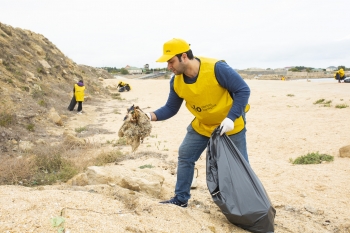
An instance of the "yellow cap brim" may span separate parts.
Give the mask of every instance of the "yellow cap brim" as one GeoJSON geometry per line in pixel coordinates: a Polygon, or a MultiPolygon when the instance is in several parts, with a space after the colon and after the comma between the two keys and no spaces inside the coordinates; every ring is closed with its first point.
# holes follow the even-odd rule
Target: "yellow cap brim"
{"type": "Polygon", "coordinates": [[[171,59],[171,58],[175,56],[176,55],[162,55],[158,60],[157,58],[156,62],[166,62],[171,59]]]}

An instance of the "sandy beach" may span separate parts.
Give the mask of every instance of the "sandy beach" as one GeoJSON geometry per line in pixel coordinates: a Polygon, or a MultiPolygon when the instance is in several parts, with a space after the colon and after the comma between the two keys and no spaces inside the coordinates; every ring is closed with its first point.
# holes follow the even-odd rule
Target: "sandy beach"
{"type": "MultiPolygon", "coordinates": [[[[350,115],[350,107],[336,108],[338,104],[350,105],[350,85],[332,80],[328,82],[321,82],[266,80],[245,80],[251,89],[250,103],[251,107],[247,115],[247,141],[249,158],[251,166],[263,184],[277,212],[275,220],[275,232],[315,232],[322,233],[332,232],[343,233],[350,232],[350,207],[349,196],[350,158],[339,158],[339,148],[350,144],[350,125],[348,119],[350,115]],[[318,152],[334,156],[334,162],[313,165],[292,165],[289,160],[313,152],[318,152]],[[329,107],[314,103],[321,98],[332,102],[329,107]]],[[[159,199],[140,193],[127,193],[138,198],[134,207],[130,208],[113,194],[126,192],[108,184],[81,186],[73,186],[66,184],[31,188],[19,186],[0,186],[0,232],[57,232],[57,228],[53,227],[50,220],[61,214],[62,209],[65,209],[65,232],[181,232],[247,232],[230,223],[212,201],[206,186],[205,173],[205,151],[195,166],[198,170],[197,187],[191,191],[190,207],[185,209],[174,206],[157,204],[159,201],[172,198],[176,177],[170,164],[176,164],[178,148],[186,132],[186,128],[193,118],[183,104],[178,114],[169,120],[158,122],[152,122],[152,133],[136,151],[164,155],[167,159],[161,159],[156,156],[146,156],[109,165],[116,170],[120,166],[136,171],[141,165],[149,164],[153,165],[152,171],[163,176],[164,181],[159,199]]],[[[84,114],[70,118],[65,125],[66,130],[83,127],[89,124],[99,124],[101,128],[114,132],[109,134],[97,134],[90,137],[91,141],[103,142],[118,140],[118,131],[122,124],[126,108],[134,104],[138,106],[146,112],[155,110],[165,104],[169,90],[169,79],[145,80],[124,78],[104,79],[103,84],[106,88],[116,86],[121,79],[133,86],[130,92],[121,93],[122,100],[112,99],[105,99],[98,102],[84,103],[84,114]],[[116,108],[123,114],[114,114],[116,108]]],[[[130,153],[130,146],[122,146],[118,148],[125,153],[130,153]]]]}

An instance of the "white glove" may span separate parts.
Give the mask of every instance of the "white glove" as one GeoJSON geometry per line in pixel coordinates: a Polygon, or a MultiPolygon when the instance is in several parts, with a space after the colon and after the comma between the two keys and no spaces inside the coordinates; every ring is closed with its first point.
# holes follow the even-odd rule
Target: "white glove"
{"type": "Polygon", "coordinates": [[[146,114],[147,116],[150,120],[151,122],[152,120],[151,115],[148,111],[146,114]]]}
{"type": "Polygon", "coordinates": [[[220,125],[221,130],[220,132],[220,136],[229,131],[233,130],[234,126],[234,122],[229,118],[225,118],[220,125]]]}

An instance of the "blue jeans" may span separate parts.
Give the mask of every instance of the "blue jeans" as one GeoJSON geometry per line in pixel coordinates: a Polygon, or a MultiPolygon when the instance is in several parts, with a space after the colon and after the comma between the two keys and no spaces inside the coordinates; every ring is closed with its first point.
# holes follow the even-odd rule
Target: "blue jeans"
{"type": "MultiPolygon", "coordinates": [[[[177,170],[177,180],[175,190],[175,194],[178,200],[182,202],[187,202],[191,195],[190,194],[191,185],[193,178],[195,163],[199,158],[202,153],[206,148],[210,138],[199,134],[194,130],[190,124],[187,128],[187,133],[179,149],[178,165],[177,170]]],[[[248,158],[246,143],[246,129],[244,128],[241,132],[229,136],[248,163],[249,163],[248,158]]]]}

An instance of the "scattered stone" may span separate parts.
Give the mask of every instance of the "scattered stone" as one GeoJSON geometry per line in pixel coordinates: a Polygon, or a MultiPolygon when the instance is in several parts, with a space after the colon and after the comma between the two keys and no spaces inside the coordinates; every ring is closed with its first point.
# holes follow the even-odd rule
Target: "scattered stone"
{"type": "Polygon", "coordinates": [[[287,205],[284,207],[286,211],[289,211],[294,212],[295,210],[295,208],[291,206],[287,205]]]}
{"type": "Polygon", "coordinates": [[[317,215],[321,215],[325,212],[323,210],[319,210],[311,206],[306,206],[304,207],[306,211],[311,212],[309,213],[317,215]]]}
{"type": "Polygon", "coordinates": [[[31,58],[34,56],[29,52],[23,49],[20,50],[25,54],[26,57],[31,58]]]}
{"type": "Polygon", "coordinates": [[[66,131],[63,133],[64,141],[65,144],[70,146],[71,147],[75,147],[75,146],[77,147],[82,146],[86,144],[86,141],[84,139],[76,137],[76,136],[71,133],[70,133],[66,131]]]}
{"type": "Polygon", "coordinates": [[[344,158],[345,157],[350,158],[350,145],[346,145],[348,146],[341,147],[339,150],[340,157],[344,158]]]}
{"type": "Polygon", "coordinates": [[[35,146],[32,142],[28,141],[20,141],[19,146],[19,147],[21,150],[22,151],[26,151],[30,150],[35,146]]]}
{"type": "Polygon", "coordinates": [[[107,184],[113,187],[117,185],[130,190],[133,191],[145,193],[153,197],[159,198],[164,179],[163,176],[149,169],[143,169],[139,171],[133,171],[122,166],[108,166],[106,167],[92,166],[88,167],[86,173],[82,173],[77,175],[67,182],[68,184],[73,185],[79,185],[83,186],[88,185],[107,184]]]}
{"type": "Polygon", "coordinates": [[[33,88],[39,91],[41,91],[42,90],[40,86],[36,84],[35,85],[34,83],[33,88]]]}
{"type": "Polygon", "coordinates": [[[51,67],[46,60],[39,60],[39,63],[46,69],[50,69],[51,67]]]}
{"type": "Polygon", "coordinates": [[[49,116],[48,114],[49,119],[53,120],[51,121],[53,122],[57,125],[62,126],[63,124],[61,117],[59,115],[54,108],[51,108],[49,112],[49,116]]]}

